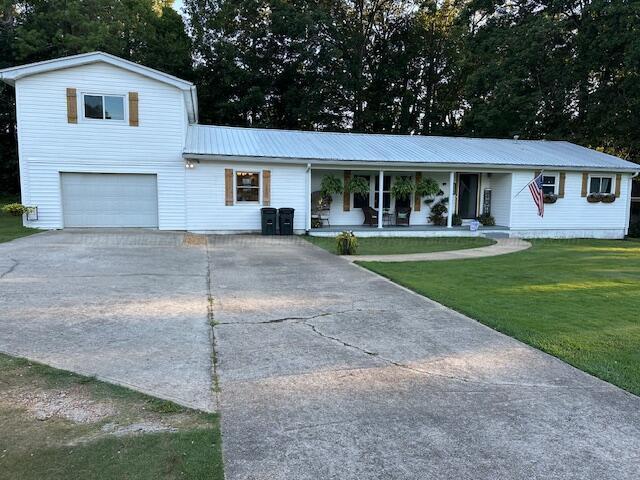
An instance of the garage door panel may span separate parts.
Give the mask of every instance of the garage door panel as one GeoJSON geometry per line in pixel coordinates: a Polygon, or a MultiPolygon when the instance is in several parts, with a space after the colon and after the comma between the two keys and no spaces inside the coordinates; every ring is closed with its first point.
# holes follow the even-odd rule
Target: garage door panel
{"type": "Polygon", "coordinates": [[[65,227],[139,227],[154,228],[158,227],[157,204],[157,175],[136,174],[62,173],[61,178],[63,211],[65,227]]]}

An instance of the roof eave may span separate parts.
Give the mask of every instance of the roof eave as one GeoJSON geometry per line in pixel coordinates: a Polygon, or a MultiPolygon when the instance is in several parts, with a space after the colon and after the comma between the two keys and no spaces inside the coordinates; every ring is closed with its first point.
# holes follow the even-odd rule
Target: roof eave
{"type": "Polygon", "coordinates": [[[571,166],[529,165],[507,164],[440,162],[426,162],[368,161],[313,158],[250,156],[207,154],[183,152],[183,158],[195,160],[214,161],[230,161],[264,163],[299,164],[311,164],[312,167],[325,169],[330,168],[350,168],[359,167],[363,169],[368,168],[403,169],[453,170],[468,169],[488,171],[525,170],[545,169],[550,170],[583,171],[592,171],[634,173],[639,171],[640,167],[617,167],[605,166],[601,167],[587,166],[571,166]]]}

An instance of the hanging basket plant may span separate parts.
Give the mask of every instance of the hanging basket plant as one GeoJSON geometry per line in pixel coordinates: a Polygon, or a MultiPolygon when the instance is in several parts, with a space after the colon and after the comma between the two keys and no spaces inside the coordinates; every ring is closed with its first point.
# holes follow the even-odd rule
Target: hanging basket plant
{"type": "Polygon", "coordinates": [[[416,195],[423,197],[432,197],[439,194],[441,190],[438,182],[431,178],[425,177],[416,184],[415,191],[416,195]]]}
{"type": "Polygon", "coordinates": [[[344,190],[343,181],[334,175],[327,175],[322,178],[320,189],[320,193],[322,197],[326,199],[330,202],[333,194],[342,194],[344,190]]]}
{"type": "Polygon", "coordinates": [[[358,245],[358,241],[356,235],[351,231],[343,231],[335,237],[336,241],[336,248],[339,255],[355,255],[357,251],[358,245]]]}
{"type": "Polygon", "coordinates": [[[368,180],[363,177],[355,176],[348,182],[347,189],[354,194],[362,197],[370,193],[370,185],[368,180]]]}
{"type": "Polygon", "coordinates": [[[397,199],[402,200],[406,200],[410,198],[411,194],[415,191],[416,187],[412,180],[407,177],[397,177],[395,181],[390,190],[391,194],[397,199]]]}

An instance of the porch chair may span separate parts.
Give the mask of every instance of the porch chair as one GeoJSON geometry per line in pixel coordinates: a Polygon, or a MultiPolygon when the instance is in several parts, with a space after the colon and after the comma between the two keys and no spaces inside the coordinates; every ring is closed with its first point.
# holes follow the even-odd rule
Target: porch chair
{"type": "Polygon", "coordinates": [[[314,223],[314,220],[322,226],[323,226],[326,221],[326,226],[330,226],[329,216],[330,210],[330,206],[327,200],[322,196],[320,191],[316,191],[311,193],[311,215],[312,223],[314,223]]]}
{"type": "Polygon", "coordinates": [[[363,206],[362,209],[365,218],[363,224],[364,225],[377,226],[378,222],[378,211],[370,206],[363,206]]]}
{"type": "Polygon", "coordinates": [[[410,207],[401,207],[396,209],[396,217],[395,222],[396,226],[400,226],[400,225],[409,227],[410,223],[410,219],[411,209],[410,207]]]}

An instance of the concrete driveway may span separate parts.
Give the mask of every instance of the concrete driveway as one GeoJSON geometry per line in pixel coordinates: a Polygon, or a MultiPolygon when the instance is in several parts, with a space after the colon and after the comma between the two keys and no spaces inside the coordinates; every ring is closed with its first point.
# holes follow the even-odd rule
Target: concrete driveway
{"type": "Polygon", "coordinates": [[[636,479],[640,464],[640,399],[424,298],[407,291],[299,239],[247,237],[209,237],[216,340],[226,479],[539,479],[636,479]]]}
{"type": "Polygon", "coordinates": [[[136,231],[65,231],[40,234],[0,245],[0,351],[101,378],[197,408],[212,410],[211,375],[211,333],[207,315],[207,258],[205,244],[193,245],[184,234],[136,231]]]}

